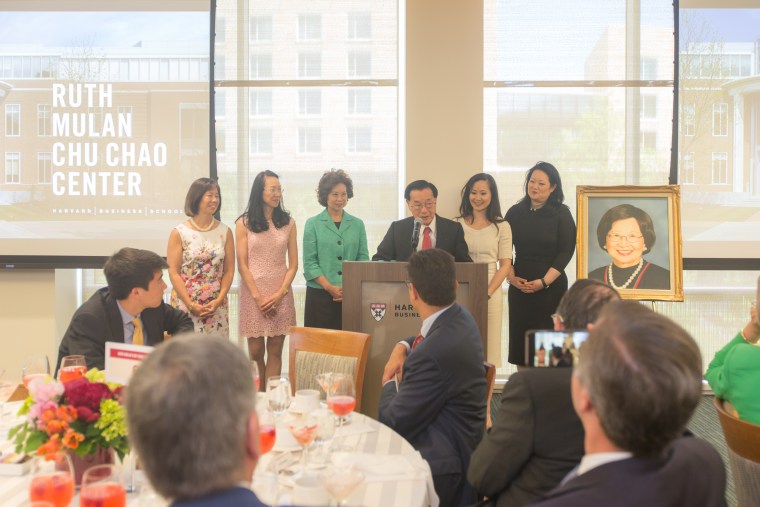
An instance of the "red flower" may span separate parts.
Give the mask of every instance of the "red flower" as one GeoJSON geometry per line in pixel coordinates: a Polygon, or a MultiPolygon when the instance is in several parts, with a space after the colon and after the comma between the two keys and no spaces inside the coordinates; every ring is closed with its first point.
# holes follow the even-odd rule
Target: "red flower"
{"type": "Polygon", "coordinates": [[[65,392],[64,396],[68,403],[76,409],[80,420],[87,422],[92,422],[98,419],[100,415],[99,411],[102,400],[107,399],[111,399],[113,395],[108,386],[103,383],[90,383],[87,378],[80,378],[64,383],[65,392]]]}

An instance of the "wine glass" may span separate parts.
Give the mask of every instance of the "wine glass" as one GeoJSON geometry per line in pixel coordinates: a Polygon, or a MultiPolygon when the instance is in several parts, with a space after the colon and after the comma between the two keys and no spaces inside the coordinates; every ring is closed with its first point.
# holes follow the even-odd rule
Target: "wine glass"
{"type": "Polygon", "coordinates": [[[29,498],[31,502],[46,501],[57,507],[68,507],[75,493],[73,466],[69,457],[63,453],[55,454],[51,459],[35,458],[32,467],[32,477],[29,489],[29,498]]]}
{"type": "Polygon", "coordinates": [[[276,418],[279,418],[285,410],[289,407],[291,399],[291,388],[289,380],[287,376],[274,376],[267,379],[267,400],[269,408],[274,414],[276,418]]]}
{"type": "Polygon", "coordinates": [[[31,381],[37,378],[43,378],[50,375],[50,367],[48,357],[45,355],[35,355],[27,358],[22,366],[22,379],[25,387],[28,388],[31,381]]]}
{"type": "Polygon", "coordinates": [[[80,492],[80,507],[100,507],[106,505],[110,507],[125,507],[126,503],[126,492],[121,480],[121,474],[117,466],[109,464],[107,465],[100,465],[89,468],[84,472],[80,492]]]}
{"type": "Polygon", "coordinates": [[[84,376],[88,372],[84,355],[70,355],[62,358],[61,362],[61,366],[59,370],[59,380],[64,383],[84,376]]]}
{"type": "Polygon", "coordinates": [[[318,383],[322,389],[325,393],[325,398],[327,398],[332,378],[333,372],[323,372],[325,373],[320,373],[316,375],[316,379],[318,383]]]}
{"type": "MultiPolygon", "coordinates": [[[[343,417],[351,413],[355,407],[356,401],[355,388],[353,376],[349,374],[341,374],[337,373],[332,376],[332,381],[328,392],[327,405],[335,414],[339,419],[339,433],[342,433],[342,429],[344,421],[343,417]]],[[[336,450],[351,452],[353,449],[347,446],[340,446],[336,450]]]]}
{"type": "Polygon", "coordinates": [[[340,468],[336,467],[323,472],[320,476],[323,486],[336,501],[339,506],[345,506],[348,498],[364,481],[364,475],[353,467],[349,468],[340,468]]]}
{"type": "Polygon", "coordinates": [[[312,460],[318,461],[320,463],[326,463],[329,459],[328,447],[327,445],[333,438],[335,431],[335,416],[329,409],[321,408],[310,413],[315,420],[317,425],[316,436],[315,434],[314,445],[318,450],[317,456],[312,456],[312,460]]]}
{"type": "Polygon", "coordinates": [[[288,427],[290,432],[302,449],[302,458],[301,463],[302,473],[305,474],[308,463],[308,448],[314,440],[317,432],[317,425],[316,420],[308,413],[306,414],[300,414],[288,422],[288,427]]]}
{"type": "Polygon", "coordinates": [[[276,439],[276,426],[274,417],[271,411],[265,408],[263,408],[257,411],[260,437],[260,452],[262,455],[268,453],[274,447],[276,439]]]}

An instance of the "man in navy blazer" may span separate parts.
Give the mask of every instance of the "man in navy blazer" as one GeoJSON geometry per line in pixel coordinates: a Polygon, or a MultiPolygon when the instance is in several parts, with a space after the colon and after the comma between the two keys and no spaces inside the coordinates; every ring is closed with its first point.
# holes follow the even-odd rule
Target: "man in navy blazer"
{"type": "Polygon", "coordinates": [[[482,340],[476,324],[467,310],[455,303],[456,290],[455,263],[451,255],[439,249],[428,249],[411,255],[408,266],[410,301],[423,320],[419,337],[397,344],[392,355],[408,354],[402,369],[384,375],[385,380],[379,406],[379,419],[407,439],[429,463],[433,475],[434,485],[442,506],[465,506],[475,501],[475,493],[467,483],[465,477],[471,454],[480,439],[484,428],[486,411],[486,383],[484,374],[482,340]]]}
{"type": "Polygon", "coordinates": [[[251,490],[240,484],[250,484],[259,456],[259,426],[255,408],[256,394],[248,357],[228,340],[199,334],[178,337],[163,344],[148,355],[132,376],[126,393],[126,408],[130,442],[137,450],[143,470],[158,493],[172,502],[172,507],[265,507],[251,490]]]}
{"type": "Polygon", "coordinates": [[[535,505],[549,507],[574,506],[668,506],[725,507],[725,470],[720,456],[710,444],[691,436],[683,436],[685,428],[702,394],[702,361],[698,347],[690,335],[678,325],[635,301],[616,301],[608,304],[581,349],[581,360],[574,370],[571,382],[572,401],[585,430],[585,454],[577,468],[556,488],[535,505]]]}
{"type": "MultiPolygon", "coordinates": [[[[504,387],[501,405],[492,427],[484,436],[472,456],[468,472],[468,480],[480,494],[488,498],[486,505],[500,507],[518,507],[535,500],[555,487],[579,462],[583,456],[584,434],[581,422],[573,408],[570,390],[572,370],[569,366],[553,368],[530,368],[514,373],[504,387]]],[[[573,284],[562,298],[554,316],[554,330],[571,330],[586,329],[595,322],[605,305],[621,298],[616,290],[600,281],[582,279],[573,284]]]]}
{"type": "Polygon", "coordinates": [[[436,203],[438,191],[434,184],[425,180],[415,180],[406,187],[404,194],[405,199],[412,216],[392,222],[385,236],[379,245],[376,254],[372,257],[372,261],[407,261],[412,253],[412,239],[415,219],[419,218],[422,223],[415,252],[428,248],[439,248],[452,254],[457,262],[472,262],[464,235],[464,231],[460,223],[440,217],[436,213],[436,203]]]}
{"type": "Polygon", "coordinates": [[[70,355],[84,355],[88,368],[104,369],[106,342],[132,343],[135,330],[134,320],[138,318],[143,332],[142,345],[156,345],[163,341],[165,332],[172,335],[194,331],[194,326],[187,314],[164,303],[163,296],[166,285],[162,278],[162,270],[167,267],[166,262],[154,252],[131,248],[122,248],[105,262],[104,271],[109,287],[100,289],[76,311],[60,344],[56,372],[63,357],[70,355]]]}

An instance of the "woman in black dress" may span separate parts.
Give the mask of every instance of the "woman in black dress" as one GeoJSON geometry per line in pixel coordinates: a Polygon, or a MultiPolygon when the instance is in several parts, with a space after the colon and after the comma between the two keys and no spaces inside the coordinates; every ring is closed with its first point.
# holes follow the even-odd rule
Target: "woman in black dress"
{"type": "Polygon", "coordinates": [[[515,254],[513,269],[507,277],[510,284],[508,293],[509,313],[509,363],[524,366],[534,354],[534,350],[526,350],[525,332],[532,329],[553,329],[553,323],[551,318],[568,286],[568,281],[564,270],[574,254],[576,242],[576,226],[568,207],[563,204],[564,198],[560,176],[557,170],[551,163],[539,162],[527,172],[525,183],[525,196],[506,213],[506,220],[510,223],[515,254]]]}

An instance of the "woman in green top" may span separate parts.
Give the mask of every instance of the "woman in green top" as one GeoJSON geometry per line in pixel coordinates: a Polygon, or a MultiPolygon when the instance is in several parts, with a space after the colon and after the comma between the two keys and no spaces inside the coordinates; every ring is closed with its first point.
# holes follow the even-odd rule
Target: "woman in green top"
{"type": "Polygon", "coordinates": [[[307,220],[304,228],[303,249],[304,274],[307,284],[304,320],[304,326],[332,329],[342,329],[342,261],[369,261],[366,233],[364,223],[359,219],[347,213],[344,209],[353,194],[352,179],[342,170],[333,169],[324,173],[319,182],[317,190],[318,202],[326,208],[319,214],[307,220]]]}
{"type": "MultiPolygon", "coordinates": [[[[717,352],[708,367],[705,377],[716,396],[731,403],[738,414],[739,418],[755,424],[760,424],[760,394],[757,389],[760,384],[760,348],[759,344],[760,334],[760,320],[756,307],[752,305],[750,313],[750,321],[730,342],[717,352]]],[[[758,297],[760,297],[760,277],[758,283],[758,297]]]]}

